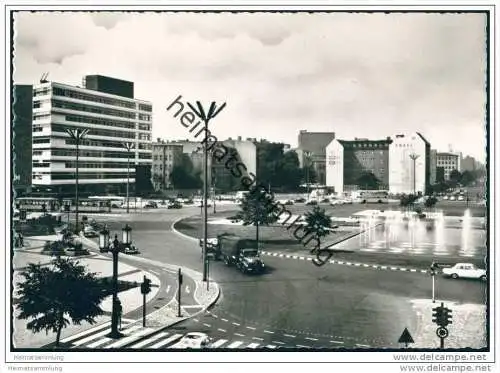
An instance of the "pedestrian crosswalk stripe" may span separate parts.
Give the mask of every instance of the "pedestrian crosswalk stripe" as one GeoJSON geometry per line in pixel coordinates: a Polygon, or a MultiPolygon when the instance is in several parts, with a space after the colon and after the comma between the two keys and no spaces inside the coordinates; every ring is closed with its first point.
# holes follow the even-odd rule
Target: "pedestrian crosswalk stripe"
{"type": "Polygon", "coordinates": [[[143,326],[141,325],[135,325],[128,328],[124,329],[122,332],[126,334],[129,334],[134,331],[141,328],[143,326]]]}
{"type": "Polygon", "coordinates": [[[94,332],[100,330],[109,326],[110,324],[110,322],[105,322],[107,323],[104,323],[91,329],[89,329],[61,340],[62,343],[66,343],[79,338],[85,336],[94,332]]]}
{"type": "Polygon", "coordinates": [[[131,335],[104,347],[105,348],[116,348],[121,347],[129,343],[133,342],[133,340],[141,336],[152,332],[154,330],[150,328],[145,328],[145,329],[138,331],[138,332],[131,335]]]}
{"type": "Polygon", "coordinates": [[[72,343],[74,345],[79,346],[98,338],[110,333],[110,329],[107,329],[105,330],[95,334],[93,334],[88,337],[84,338],[72,343]]]}
{"type": "Polygon", "coordinates": [[[102,345],[108,342],[112,341],[112,339],[107,337],[105,337],[101,339],[86,346],[88,348],[94,348],[102,345]]]}
{"type": "Polygon", "coordinates": [[[169,334],[165,332],[161,332],[156,335],[143,341],[142,341],[131,346],[131,348],[140,348],[161,338],[168,335],[169,334]]]}
{"type": "Polygon", "coordinates": [[[264,347],[272,349],[276,349],[277,346],[273,345],[267,345],[264,347]]]}
{"type": "Polygon", "coordinates": [[[247,348],[255,349],[256,348],[261,344],[258,343],[252,343],[248,345],[247,348]]]}
{"type": "Polygon", "coordinates": [[[245,342],[238,341],[236,341],[232,343],[228,346],[226,347],[228,348],[232,348],[230,349],[236,348],[243,344],[245,342]]]}
{"type": "Polygon", "coordinates": [[[216,341],[209,346],[212,348],[217,348],[221,346],[222,345],[228,341],[225,339],[220,339],[216,341]]]}
{"type": "Polygon", "coordinates": [[[159,348],[173,341],[182,337],[182,334],[174,334],[168,338],[153,345],[148,348],[150,348],[154,349],[159,348]]]}

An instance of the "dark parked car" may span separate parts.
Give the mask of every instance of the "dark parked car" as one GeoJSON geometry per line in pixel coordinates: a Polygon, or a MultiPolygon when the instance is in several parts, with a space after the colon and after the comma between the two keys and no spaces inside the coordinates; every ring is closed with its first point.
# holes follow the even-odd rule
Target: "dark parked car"
{"type": "Polygon", "coordinates": [[[306,203],[306,205],[318,205],[318,201],[316,200],[308,200],[306,203]]]}
{"type": "Polygon", "coordinates": [[[293,201],[296,203],[302,203],[306,202],[306,199],[301,197],[299,198],[297,198],[293,201]]]}
{"type": "Polygon", "coordinates": [[[144,205],[144,208],[158,208],[158,204],[156,202],[152,201],[148,202],[144,205]]]}
{"type": "Polygon", "coordinates": [[[133,246],[127,247],[123,250],[124,254],[133,255],[138,254],[140,253],[138,249],[135,246],[131,245],[133,246]]]}
{"type": "Polygon", "coordinates": [[[178,209],[182,208],[182,204],[177,201],[174,201],[172,202],[168,205],[168,209],[178,209]]]}

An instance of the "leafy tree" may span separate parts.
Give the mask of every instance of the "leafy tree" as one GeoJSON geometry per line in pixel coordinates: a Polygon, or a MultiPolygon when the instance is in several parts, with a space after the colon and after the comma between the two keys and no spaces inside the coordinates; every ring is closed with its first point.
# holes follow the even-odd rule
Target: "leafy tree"
{"type": "Polygon", "coordinates": [[[297,190],[300,184],[302,176],[302,170],[300,169],[300,165],[297,153],[294,151],[290,151],[285,153],[284,153],[282,157],[278,163],[277,175],[280,181],[280,186],[284,189],[290,191],[297,190]]]}
{"type": "Polygon", "coordinates": [[[425,207],[430,208],[434,207],[438,201],[436,197],[432,196],[429,196],[425,201],[425,207]]]}
{"type": "Polygon", "coordinates": [[[407,207],[412,206],[419,197],[417,195],[409,194],[410,195],[403,194],[400,198],[400,205],[403,207],[407,207]]]}
{"type": "Polygon", "coordinates": [[[192,162],[190,158],[187,154],[182,154],[179,160],[179,164],[174,165],[170,174],[170,180],[174,187],[178,189],[199,189],[204,184],[200,176],[201,172],[195,170],[192,162]]]}
{"type": "Polygon", "coordinates": [[[460,183],[462,175],[461,174],[458,170],[455,169],[451,171],[449,176],[449,180],[452,187],[455,187],[460,183]]]}
{"type": "Polygon", "coordinates": [[[380,184],[380,182],[378,178],[372,173],[374,172],[364,172],[357,180],[357,185],[361,187],[363,189],[378,189],[380,184]]]}
{"type": "Polygon", "coordinates": [[[304,228],[306,235],[311,235],[317,242],[318,246],[314,248],[311,252],[313,252],[318,249],[319,249],[322,238],[327,236],[330,234],[332,226],[331,217],[326,214],[325,210],[319,207],[320,206],[315,206],[312,211],[307,212],[305,215],[305,220],[306,224],[304,228]]]}
{"type": "Polygon", "coordinates": [[[277,221],[278,217],[275,213],[275,208],[270,199],[266,198],[266,193],[259,188],[252,188],[243,198],[240,207],[240,211],[236,214],[235,218],[242,221],[244,226],[252,225],[256,226],[256,240],[257,246],[259,241],[259,226],[263,225],[267,226],[277,221]]]}
{"type": "Polygon", "coordinates": [[[31,319],[27,324],[27,329],[35,333],[42,331],[56,333],[55,346],[59,348],[61,331],[71,323],[78,325],[84,320],[94,325],[96,317],[104,313],[99,305],[106,295],[99,283],[95,273],[87,272],[86,268],[78,263],[68,259],[56,258],[51,262],[51,266],[46,266],[30,263],[27,269],[20,275],[24,277],[24,281],[17,283],[20,300],[15,306],[20,312],[18,319],[31,319]]]}
{"type": "Polygon", "coordinates": [[[460,183],[464,186],[468,186],[472,184],[476,179],[476,177],[475,173],[467,170],[461,174],[460,183]]]}

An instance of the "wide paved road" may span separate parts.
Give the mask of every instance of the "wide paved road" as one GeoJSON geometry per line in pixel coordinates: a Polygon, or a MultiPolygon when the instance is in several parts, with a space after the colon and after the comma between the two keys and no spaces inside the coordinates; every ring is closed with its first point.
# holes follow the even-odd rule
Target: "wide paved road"
{"type": "MultiPolygon", "coordinates": [[[[247,276],[218,262],[211,262],[210,277],[217,281],[222,289],[222,296],[211,312],[179,325],[179,330],[209,331],[212,337],[231,341],[236,338],[275,345],[279,342],[286,346],[333,347],[399,347],[396,342],[405,326],[414,331],[417,326],[418,318],[411,301],[417,299],[430,299],[431,281],[426,274],[337,265],[327,265],[319,268],[306,261],[265,256],[265,260],[269,270],[264,276],[247,276]]],[[[177,264],[201,271],[201,250],[196,243],[179,236],[170,231],[172,223],[179,218],[199,213],[199,209],[189,207],[178,210],[152,210],[146,213],[103,217],[95,217],[99,221],[106,222],[112,231],[119,231],[126,221],[133,227],[133,239],[144,257],[167,263],[177,264]]],[[[469,281],[456,281],[438,278],[438,299],[460,303],[485,304],[485,284],[469,281]]],[[[217,211],[235,208],[227,206],[219,206],[217,211]]]]}

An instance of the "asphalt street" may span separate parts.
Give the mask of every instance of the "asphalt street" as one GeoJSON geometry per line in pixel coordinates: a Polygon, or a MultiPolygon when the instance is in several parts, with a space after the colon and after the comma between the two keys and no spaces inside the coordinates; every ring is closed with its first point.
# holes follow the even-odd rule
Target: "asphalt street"
{"type": "MultiPolygon", "coordinates": [[[[306,261],[264,256],[269,272],[260,276],[248,276],[219,262],[210,262],[210,277],[219,283],[223,294],[210,312],[180,324],[174,328],[186,331],[206,331],[211,337],[224,338],[239,338],[274,344],[299,347],[398,347],[396,342],[404,327],[415,328],[417,320],[410,301],[414,299],[429,299],[431,295],[431,278],[423,273],[387,271],[361,267],[350,267],[332,264],[319,268],[306,261]]],[[[170,231],[173,221],[200,213],[200,208],[187,207],[177,210],[154,209],[144,213],[136,213],[128,215],[96,216],[96,220],[107,224],[110,229],[119,233],[126,221],[133,227],[132,238],[143,257],[166,263],[181,265],[202,272],[201,250],[197,243],[180,236],[170,231]]],[[[463,303],[485,304],[485,284],[473,281],[457,281],[439,278],[437,282],[437,295],[439,299],[463,303]]],[[[235,206],[218,206],[217,211],[232,210],[235,206]]]]}

